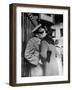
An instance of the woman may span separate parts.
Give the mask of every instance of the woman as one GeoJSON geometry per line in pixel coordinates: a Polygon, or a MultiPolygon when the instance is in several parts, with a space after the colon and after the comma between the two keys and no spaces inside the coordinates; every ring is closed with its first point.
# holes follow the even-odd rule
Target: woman
{"type": "Polygon", "coordinates": [[[59,71],[58,66],[56,59],[57,54],[58,54],[56,50],[56,47],[54,45],[54,40],[53,42],[52,38],[50,38],[47,34],[41,42],[41,54],[42,60],[44,64],[44,68],[43,66],[44,70],[44,76],[54,76],[59,75],[59,71]]]}

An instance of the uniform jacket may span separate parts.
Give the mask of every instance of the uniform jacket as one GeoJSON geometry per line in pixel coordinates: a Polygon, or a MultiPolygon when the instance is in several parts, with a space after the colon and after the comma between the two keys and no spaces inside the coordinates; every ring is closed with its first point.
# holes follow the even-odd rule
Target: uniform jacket
{"type": "Polygon", "coordinates": [[[25,57],[29,62],[31,65],[29,75],[29,76],[33,77],[31,76],[42,76],[43,74],[42,66],[41,65],[41,61],[39,57],[39,49],[40,41],[42,40],[38,39],[40,38],[34,37],[30,39],[27,44],[25,52],[25,57]]]}
{"type": "Polygon", "coordinates": [[[25,52],[25,58],[31,63],[35,65],[37,65],[39,62],[39,49],[40,41],[42,40],[38,39],[40,38],[34,37],[30,39],[27,44],[25,52]]]}

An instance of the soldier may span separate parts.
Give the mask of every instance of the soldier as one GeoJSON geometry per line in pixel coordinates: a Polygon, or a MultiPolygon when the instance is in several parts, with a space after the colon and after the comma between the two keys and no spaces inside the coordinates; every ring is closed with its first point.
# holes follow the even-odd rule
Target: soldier
{"type": "Polygon", "coordinates": [[[40,44],[42,38],[46,36],[44,35],[47,34],[43,32],[45,32],[45,29],[41,27],[41,24],[37,25],[32,31],[33,34],[35,36],[33,37],[28,41],[25,51],[25,58],[29,61],[30,65],[29,77],[30,75],[31,77],[34,76],[43,76],[42,61],[41,63],[40,55],[39,50],[40,52],[39,48],[40,44]]]}

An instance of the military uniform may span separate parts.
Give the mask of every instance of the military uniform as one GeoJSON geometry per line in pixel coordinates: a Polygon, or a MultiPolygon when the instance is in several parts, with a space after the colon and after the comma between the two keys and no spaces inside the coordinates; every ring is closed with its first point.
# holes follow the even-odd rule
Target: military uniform
{"type": "Polygon", "coordinates": [[[25,52],[25,57],[29,62],[31,66],[30,67],[29,76],[32,76],[30,77],[35,76],[42,76],[43,75],[42,64],[42,63],[39,57],[39,47],[41,39],[38,38],[38,37],[34,37],[30,39],[27,44],[25,52]]]}

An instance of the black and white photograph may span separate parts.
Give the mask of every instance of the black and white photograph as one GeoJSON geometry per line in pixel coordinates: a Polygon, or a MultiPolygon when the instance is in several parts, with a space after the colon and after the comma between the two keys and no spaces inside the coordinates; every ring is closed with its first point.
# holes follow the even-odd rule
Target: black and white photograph
{"type": "Polygon", "coordinates": [[[33,77],[37,76],[35,77],[42,76],[54,76],[63,75],[63,15],[61,14],[50,14],[46,13],[48,14],[40,13],[26,13],[22,12],[21,15],[22,34],[22,58],[21,56],[22,64],[22,73],[21,71],[22,77],[33,77]]]}
{"type": "Polygon", "coordinates": [[[10,71],[10,84],[15,85],[38,85],[49,84],[66,83],[70,82],[70,44],[70,8],[68,7],[53,6],[37,5],[16,4],[12,4],[11,8],[11,15],[13,15],[13,20],[11,17],[11,27],[10,27],[12,32],[11,33],[13,40],[12,39],[11,45],[12,45],[13,42],[13,46],[11,46],[12,49],[13,55],[11,52],[10,71]],[[13,67],[12,65],[13,63],[13,67]]]}

